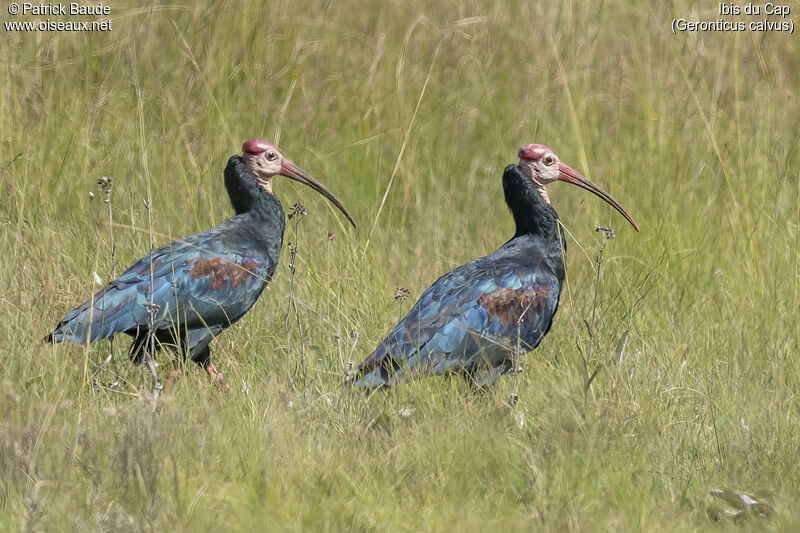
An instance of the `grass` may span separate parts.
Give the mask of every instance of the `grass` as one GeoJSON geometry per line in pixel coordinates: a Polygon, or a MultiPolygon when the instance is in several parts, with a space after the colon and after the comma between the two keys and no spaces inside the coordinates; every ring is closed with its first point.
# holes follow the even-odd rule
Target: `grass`
{"type": "Polygon", "coordinates": [[[113,2],[111,33],[3,33],[0,43],[0,356],[4,370],[0,392],[0,529],[7,530],[315,530],[528,530],[705,531],[732,527],[709,517],[707,494],[718,487],[759,495],[777,511],[770,520],[744,519],[736,528],[792,530],[799,528],[800,352],[800,142],[800,40],[786,33],[671,34],[673,17],[716,19],[716,2],[633,5],[623,2],[408,2],[305,2],[162,4],[149,10],[125,1],[113,2]],[[221,176],[226,159],[254,136],[269,138],[338,194],[360,225],[357,233],[322,198],[285,180],[274,187],[286,210],[298,199],[308,208],[300,229],[294,292],[306,344],[307,382],[288,384],[287,363],[300,360],[299,332],[293,319],[288,342],[284,322],[290,289],[286,249],[274,280],[251,313],[216,340],[216,360],[231,386],[224,394],[193,366],[152,414],[148,397],[149,373],[124,361],[124,342],[116,343],[120,391],[92,388],[89,376],[109,346],[48,346],[40,339],[64,313],[96,291],[94,272],[108,282],[110,269],[108,214],[95,180],[112,176],[117,260],[123,268],[150,249],[145,199],[151,190],[156,245],[209,227],[231,215],[221,176]],[[348,359],[351,331],[360,332],[352,361],[364,358],[435,278],[455,266],[496,249],[514,230],[502,198],[500,174],[524,142],[547,143],[567,162],[609,190],[640,222],[640,235],[597,198],[559,183],[549,193],[571,237],[568,244],[568,282],[554,326],[538,350],[522,357],[518,406],[507,405],[513,381],[505,378],[493,393],[475,396],[459,380],[429,379],[369,399],[343,391],[337,333],[348,359]],[[592,352],[600,371],[584,404],[586,329],[592,310],[599,224],[613,224],[618,236],[605,248],[592,352]],[[625,354],[618,365],[617,344],[629,329],[625,354]],[[396,302],[396,287],[409,288],[412,297],[396,302]]]}

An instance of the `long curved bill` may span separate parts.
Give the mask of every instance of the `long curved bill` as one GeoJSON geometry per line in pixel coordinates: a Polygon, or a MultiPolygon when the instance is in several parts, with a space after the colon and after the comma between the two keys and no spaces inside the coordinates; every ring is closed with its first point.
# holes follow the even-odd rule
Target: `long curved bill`
{"type": "Polygon", "coordinates": [[[578,186],[593,193],[605,201],[617,210],[633,227],[638,232],[639,226],[627,212],[611,195],[564,163],[559,163],[559,173],[558,180],[573,184],[578,186]]]}
{"type": "Polygon", "coordinates": [[[325,197],[330,201],[343,213],[354,228],[357,227],[351,215],[339,200],[334,196],[332,192],[321,183],[312,177],[305,171],[287,159],[282,159],[280,174],[284,176],[304,184],[315,190],[325,197]]]}

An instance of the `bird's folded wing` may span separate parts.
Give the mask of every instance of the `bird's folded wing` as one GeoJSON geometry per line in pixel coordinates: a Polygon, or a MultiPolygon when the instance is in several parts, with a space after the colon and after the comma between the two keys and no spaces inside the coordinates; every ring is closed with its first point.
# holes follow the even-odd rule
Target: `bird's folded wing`
{"type": "Polygon", "coordinates": [[[239,318],[255,301],[266,283],[269,269],[266,261],[228,252],[217,228],[176,241],[157,249],[131,266],[118,278],[63,318],[51,336],[57,340],[69,340],[75,342],[94,341],[148,324],[148,309],[146,304],[151,301],[158,306],[155,321],[156,329],[171,326],[176,321],[184,321],[189,328],[213,323],[232,322],[239,318]]]}
{"type": "Polygon", "coordinates": [[[366,372],[388,361],[429,359],[430,354],[445,355],[468,342],[467,336],[491,342],[512,337],[516,331],[518,320],[526,332],[532,328],[546,329],[555,311],[558,299],[558,282],[554,275],[515,264],[496,266],[482,258],[466,264],[445,274],[426,290],[411,310],[391,333],[359,367],[360,372],[366,372]]]}

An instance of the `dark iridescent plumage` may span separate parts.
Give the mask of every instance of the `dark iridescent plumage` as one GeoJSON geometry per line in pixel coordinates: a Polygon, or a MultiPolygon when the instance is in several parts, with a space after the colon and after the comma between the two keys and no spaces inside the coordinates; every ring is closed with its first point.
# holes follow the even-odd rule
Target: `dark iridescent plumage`
{"type": "Polygon", "coordinates": [[[204,365],[208,363],[210,354],[208,344],[216,335],[243,316],[254,304],[273,274],[279,258],[285,225],[283,209],[278,199],[258,186],[240,156],[232,156],[225,170],[225,183],[236,214],[212,229],[175,241],[152,252],[127,269],[122,275],[62,319],[47,339],[57,341],[94,342],[123,332],[135,337],[131,356],[138,358],[148,332],[146,302],[150,301],[150,262],[153,269],[153,301],[159,308],[154,323],[156,337],[163,343],[184,345],[195,362],[204,365]]]}
{"type": "Polygon", "coordinates": [[[565,243],[556,212],[549,204],[546,185],[555,181],[567,182],[592,192],[615,208],[638,231],[638,225],[619,203],[602,189],[559,160],[550,147],[539,144],[525,144],[519,150],[520,164],[507,166],[503,175],[505,198],[516,222],[516,234],[496,252],[455,269],[441,277],[430,287],[396,328],[359,367],[354,385],[370,388],[392,386],[415,375],[436,374],[451,372],[469,376],[480,386],[492,384],[501,374],[511,369],[517,338],[526,349],[534,349],[548,331],[557,309],[564,276],[563,252],[565,243]]]}
{"type": "Polygon", "coordinates": [[[66,315],[48,337],[48,341],[92,342],[125,332],[135,338],[130,353],[136,359],[140,359],[151,330],[148,324],[148,302],[152,301],[158,308],[151,329],[160,345],[187,350],[192,360],[203,366],[213,379],[222,379],[210,359],[209,343],[214,337],[239,319],[253,306],[274,273],[280,255],[285,225],[284,212],[279,201],[272,193],[271,179],[278,174],[306,184],[333,202],[355,227],[351,216],[335,196],[323,185],[282,155],[274,145],[261,139],[252,139],[243,144],[243,155],[230,157],[225,170],[225,184],[236,215],[211,229],[171,243],[156,250],[136,263],[92,298],[66,315]]]}
{"type": "Polygon", "coordinates": [[[437,374],[453,372],[472,376],[479,385],[492,384],[499,375],[511,369],[511,359],[519,321],[521,343],[528,349],[534,349],[548,331],[557,309],[564,273],[562,250],[565,245],[556,212],[539,194],[530,178],[516,165],[509,165],[502,174],[505,196],[516,222],[516,233],[506,244],[490,255],[474,260],[447,273],[426,290],[411,310],[392,332],[360,366],[355,385],[368,387],[391,386],[418,374],[437,374]]]}

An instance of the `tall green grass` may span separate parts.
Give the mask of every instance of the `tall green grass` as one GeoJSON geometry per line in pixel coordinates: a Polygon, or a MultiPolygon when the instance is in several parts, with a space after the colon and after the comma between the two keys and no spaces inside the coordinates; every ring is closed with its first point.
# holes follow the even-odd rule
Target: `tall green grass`
{"type": "Polygon", "coordinates": [[[726,530],[708,515],[707,491],[725,487],[762,496],[776,511],[771,520],[748,519],[743,527],[791,530],[800,527],[798,457],[800,446],[800,260],[799,143],[800,42],[794,35],[746,33],[671,34],[673,17],[716,19],[716,3],[631,4],[618,2],[409,2],[216,2],[210,5],[112,3],[113,31],[105,34],[3,33],[0,42],[0,350],[3,372],[0,394],[0,530],[251,530],[265,526],[273,530],[726,530]],[[289,277],[286,252],[274,280],[251,313],[215,341],[215,358],[231,387],[219,392],[192,366],[154,413],[149,410],[149,374],[126,361],[119,341],[116,362],[100,381],[123,380],[118,392],[92,388],[90,374],[109,346],[48,346],[40,340],[61,315],[95,291],[94,271],[107,283],[110,269],[107,211],[95,182],[102,175],[112,176],[117,257],[123,268],[149,250],[145,200],[150,183],[156,244],[208,228],[231,214],[221,176],[226,160],[249,137],[268,137],[338,194],[360,223],[357,233],[322,198],[286,180],[274,186],[286,209],[300,199],[310,212],[300,225],[295,289],[308,361],[307,379],[289,382],[286,368],[300,360],[299,329],[284,330],[289,277]],[[549,194],[571,236],[567,246],[568,283],[552,330],[538,349],[522,358],[518,406],[509,407],[510,378],[490,393],[476,396],[458,380],[428,379],[371,398],[345,391],[336,335],[341,337],[343,360],[361,361],[438,275],[505,242],[514,229],[502,197],[500,175],[523,142],[542,142],[621,200],[643,228],[638,235],[601,200],[560,183],[549,194]],[[592,365],[603,365],[584,404],[583,367],[576,344],[589,342],[583,321],[591,316],[600,224],[613,224],[618,237],[605,249],[592,365]],[[409,288],[411,299],[395,301],[396,287],[409,288]],[[616,346],[630,332],[620,365],[616,346]],[[360,332],[352,358],[350,331],[360,332]]]}

